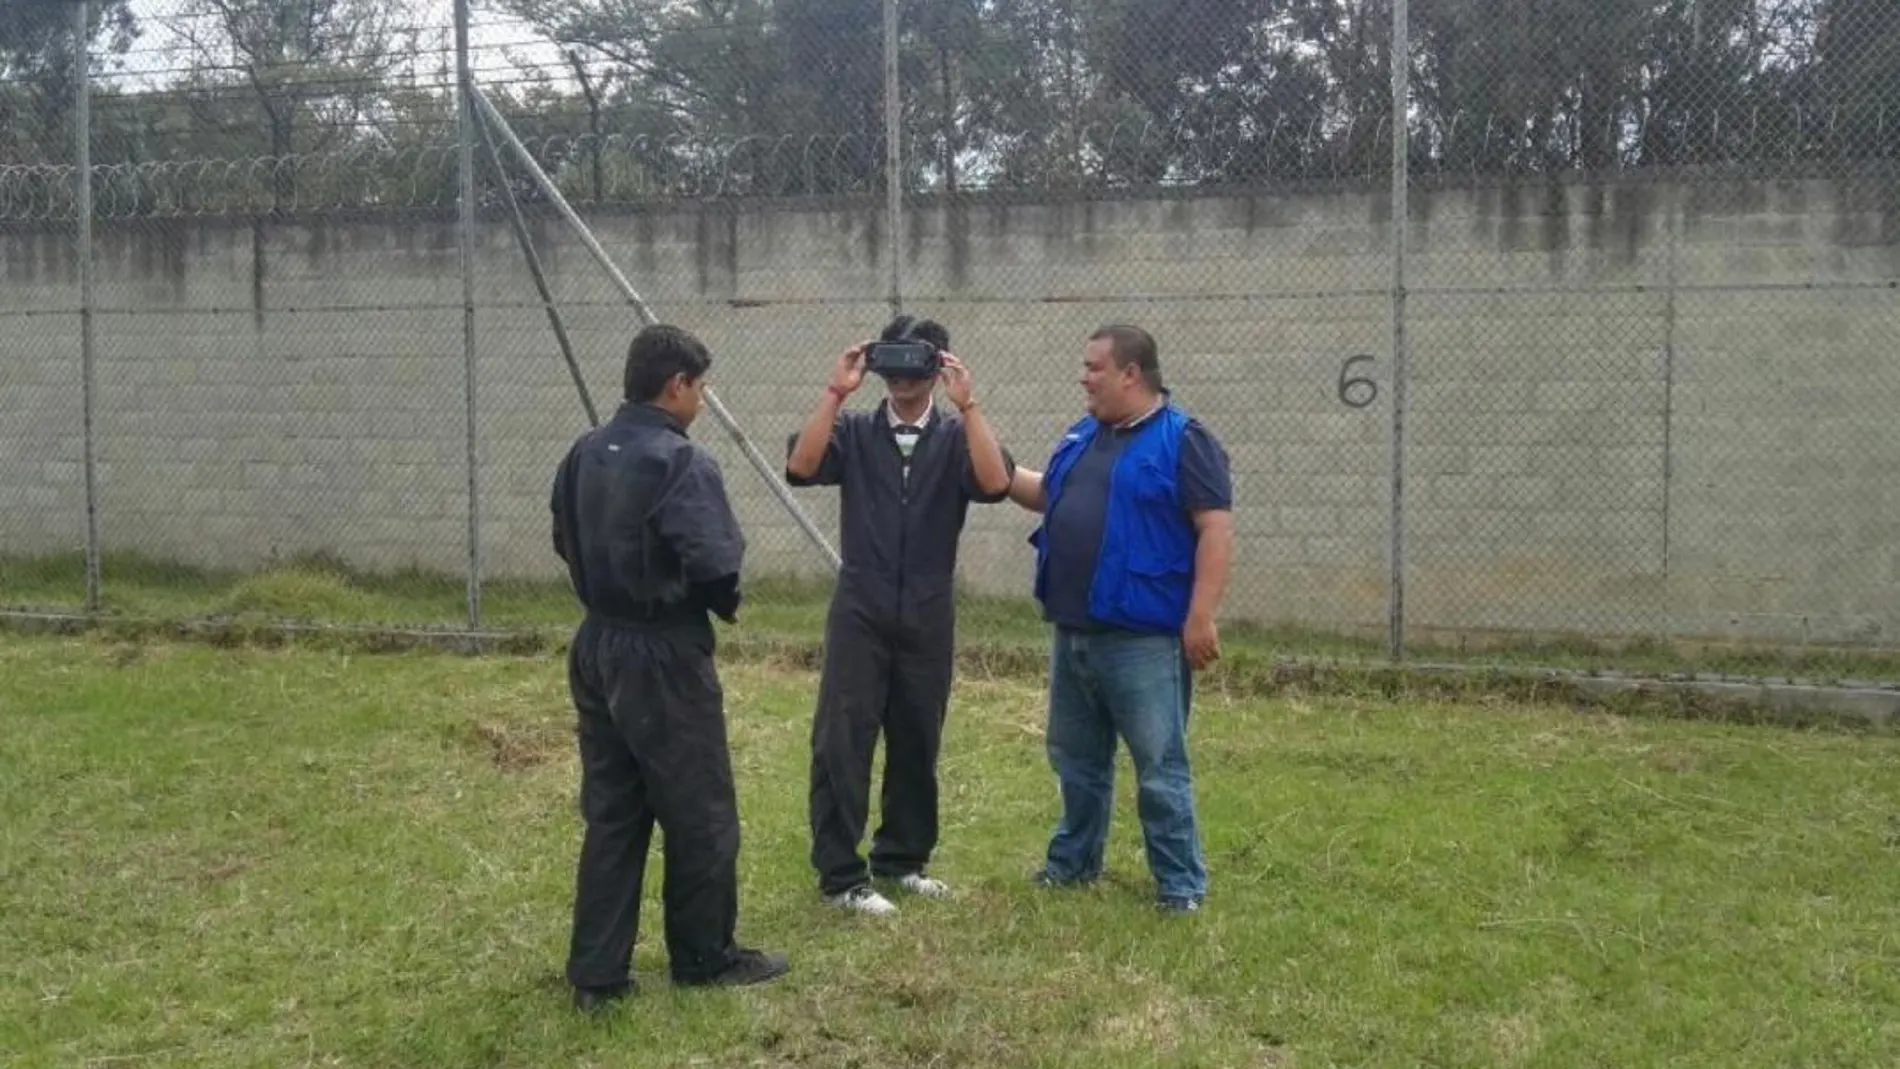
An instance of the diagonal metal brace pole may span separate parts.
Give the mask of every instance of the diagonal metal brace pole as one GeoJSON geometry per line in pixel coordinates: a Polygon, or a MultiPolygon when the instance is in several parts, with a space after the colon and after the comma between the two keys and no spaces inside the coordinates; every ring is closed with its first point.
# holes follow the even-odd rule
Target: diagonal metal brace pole
{"type": "Polygon", "coordinates": [[[499,185],[507,200],[513,232],[522,251],[566,364],[592,426],[599,426],[598,413],[574,354],[572,345],[558,307],[553,298],[539,257],[534,247],[508,174],[503,165],[491,134],[487,117],[478,112],[475,125],[499,185]]]}
{"type": "MultiPolygon", "coordinates": [[[[645,325],[653,325],[658,321],[647,304],[618,268],[593,234],[479,87],[471,81],[468,89],[480,114],[492,130],[499,133],[549,200],[573,227],[589,251],[619,289],[645,325]]],[[[749,439],[712,389],[703,391],[706,403],[737,445],[813,543],[822,551],[835,571],[842,568],[841,558],[793,495],[779,473],[749,439]]]]}

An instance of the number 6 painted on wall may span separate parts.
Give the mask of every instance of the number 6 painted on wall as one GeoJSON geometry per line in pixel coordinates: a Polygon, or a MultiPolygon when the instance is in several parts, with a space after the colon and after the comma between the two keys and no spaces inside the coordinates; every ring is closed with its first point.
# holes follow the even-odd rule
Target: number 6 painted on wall
{"type": "Polygon", "coordinates": [[[1378,387],[1376,381],[1371,378],[1363,376],[1348,377],[1348,374],[1357,363],[1375,361],[1375,357],[1368,355],[1356,355],[1347,359],[1341,368],[1338,386],[1338,396],[1342,403],[1354,408],[1363,408],[1369,406],[1378,397],[1378,387]],[[1356,387],[1363,387],[1363,398],[1355,398],[1352,390],[1356,387]]]}

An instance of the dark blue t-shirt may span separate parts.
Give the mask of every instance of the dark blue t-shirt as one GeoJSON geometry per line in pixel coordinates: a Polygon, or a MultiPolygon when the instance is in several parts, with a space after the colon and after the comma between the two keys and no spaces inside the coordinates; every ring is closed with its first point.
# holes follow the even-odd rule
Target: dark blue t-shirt
{"type": "MultiPolygon", "coordinates": [[[[1045,618],[1061,627],[1079,630],[1096,630],[1103,626],[1091,618],[1089,610],[1090,593],[1104,531],[1112,471],[1129,439],[1146,424],[1127,429],[1101,428],[1082,456],[1078,458],[1065,479],[1059,505],[1044,517],[1045,540],[1049,548],[1045,618]]],[[[1231,465],[1223,447],[1199,422],[1189,417],[1181,445],[1177,480],[1185,513],[1211,509],[1232,509],[1231,465]]]]}

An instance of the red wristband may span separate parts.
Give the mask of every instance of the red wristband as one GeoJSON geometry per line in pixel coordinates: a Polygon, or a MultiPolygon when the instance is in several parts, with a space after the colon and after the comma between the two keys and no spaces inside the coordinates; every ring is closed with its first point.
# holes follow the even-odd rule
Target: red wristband
{"type": "Polygon", "coordinates": [[[827,384],[826,391],[836,397],[841,405],[847,400],[848,396],[847,392],[834,384],[827,384]]]}

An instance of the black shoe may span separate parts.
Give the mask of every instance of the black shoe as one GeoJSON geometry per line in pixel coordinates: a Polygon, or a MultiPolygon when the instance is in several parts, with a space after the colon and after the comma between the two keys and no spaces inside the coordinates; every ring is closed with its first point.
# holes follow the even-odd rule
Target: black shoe
{"type": "Polygon", "coordinates": [[[1183,897],[1160,897],[1156,903],[1156,907],[1165,914],[1179,915],[1199,912],[1201,908],[1201,900],[1197,898],[1183,897]]]}
{"type": "Polygon", "coordinates": [[[732,963],[719,972],[706,977],[689,979],[675,979],[680,986],[715,986],[734,987],[766,983],[783,976],[790,970],[786,955],[741,948],[732,963]]]}
{"type": "Polygon", "coordinates": [[[594,1013],[607,1008],[632,994],[636,988],[632,981],[620,984],[597,987],[576,986],[573,995],[574,1006],[579,1011],[585,1013],[594,1013]]]}

